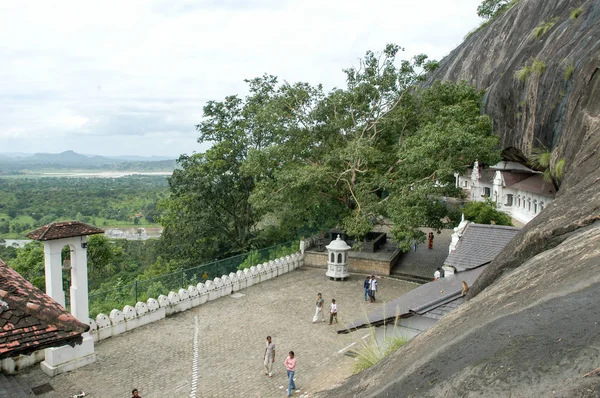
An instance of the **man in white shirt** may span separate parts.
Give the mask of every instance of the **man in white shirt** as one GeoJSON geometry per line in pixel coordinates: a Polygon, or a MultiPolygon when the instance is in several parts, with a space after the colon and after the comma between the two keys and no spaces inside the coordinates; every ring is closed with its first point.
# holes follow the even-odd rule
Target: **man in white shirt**
{"type": "Polygon", "coordinates": [[[264,355],[264,360],[265,374],[269,377],[273,376],[272,375],[272,365],[274,361],[275,353],[275,345],[272,341],[271,336],[267,336],[266,340],[266,347],[264,355]]]}
{"type": "Polygon", "coordinates": [[[377,280],[375,277],[375,275],[372,275],[371,278],[371,285],[369,290],[370,300],[371,303],[375,302],[376,299],[375,294],[376,296],[377,286],[377,280]]]}
{"type": "Polygon", "coordinates": [[[434,273],[434,281],[439,279],[441,276],[440,268],[438,268],[434,273]]]}

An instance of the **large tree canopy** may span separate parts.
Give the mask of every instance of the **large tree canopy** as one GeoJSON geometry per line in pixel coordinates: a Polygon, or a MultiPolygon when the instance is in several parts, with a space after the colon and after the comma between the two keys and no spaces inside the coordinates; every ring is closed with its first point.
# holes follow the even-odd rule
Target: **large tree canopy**
{"type": "Polygon", "coordinates": [[[455,193],[453,173],[463,171],[477,159],[482,163],[495,163],[499,157],[489,118],[480,115],[481,93],[465,83],[438,82],[427,88],[419,86],[428,72],[436,68],[437,63],[420,54],[409,61],[396,62],[399,46],[389,45],[381,53],[367,52],[357,67],[345,70],[347,85],[324,94],[322,87],[303,83],[278,83],[275,77],[266,75],[249,81],[249,94],[243,99],[236,96],[228,97],[223,102],[209,102],[204,109],[204,119],[198,126],[201,142],[212,142],[214,146],[205,153],[181,157],[181,169],[176,171],[170,181],[171,197],[166,203],[164,240],[177,258],[200,261],[243,251],[305,232],[341,225],[350,235],[361,238],[377,223],[392,222],[394,235],[401,245],[422,236],[418,228],[424,226],[440,228],[448,223],[448,210],[441,198],[455,193]]]}

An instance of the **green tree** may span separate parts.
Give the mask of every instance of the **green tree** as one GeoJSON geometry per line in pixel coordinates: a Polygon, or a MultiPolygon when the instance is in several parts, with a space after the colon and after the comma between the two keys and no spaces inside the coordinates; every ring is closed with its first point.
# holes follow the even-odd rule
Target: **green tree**
{"type": "Polygon", "coordinates": [[[23,248],[17,250],[16,258],[8,261],[8,265],[16,271],[27,280],[40,289],[45,291],[44,260],[44,255],[43,246],[41,242],[34,241],[29,243],[23,248]]]}
{"type": "Polygon", "coordinates": [[[463,212],[467,220],[480,224],[491,224],[512,226],[512,224],[510,216],[502,211],[497,210],[497,205],[489,199],[482,202],[470,202],[465,205],[463,212]]]}
{"type": "Polygon", "coordinates": [[[507,10],[513,4],[517,2],[513,0],[485,0],[477,7],[477,15],[483,19],[490,20],[501,13],[507,10]]]}

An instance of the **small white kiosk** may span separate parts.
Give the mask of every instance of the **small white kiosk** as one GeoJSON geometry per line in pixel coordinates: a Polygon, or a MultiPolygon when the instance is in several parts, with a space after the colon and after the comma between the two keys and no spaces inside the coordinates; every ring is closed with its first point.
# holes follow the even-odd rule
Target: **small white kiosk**
{"type": "Polygon", "coordinates": [[[341,239],[339,235],[338,235],[337,239],[333,240],[326,248],[328,251],[328,265],[326,275],[335,280],[339,278],[343,280],[349,276],[347,261],[347,257],[348,251],[352,249],[345,241],[341,239]]]}
{"type": "MultiPolygon", "coordinates": [[[[46,294],[64,307],[66,303],[63,287],[63,272],[70,272],[70,311],[72,315],[84,324],[89,324],[87,258],[87,236],[104,233],[102,229],[76,221],[49,224],[30,232],[27,236],[32,239],[44,242],[44,254],[46,294]],[[62,250],[66,245],[70,251],[70,261],[62,261],[62,250]]],[[[91,363],[96,360],[93,339],[88,332],[84,332],[82,344],[72,347],[67,345],[56,348],[49,348],[45,350],[45,359],[41,364],[41,369],[48,375],[52,377],[91,363]]]]}

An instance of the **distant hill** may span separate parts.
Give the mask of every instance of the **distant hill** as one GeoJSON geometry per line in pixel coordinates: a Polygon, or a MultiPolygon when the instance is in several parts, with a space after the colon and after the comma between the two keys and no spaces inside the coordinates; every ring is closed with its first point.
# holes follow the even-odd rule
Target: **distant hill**
{"type": "Polygon", "coordinates": [[[24,154],[18,153],[0,154],[0,174],[7,174],[30,170],[54,169],[67,170],[79,169],[112,170],[155,171],[172,171],[176,166],[175,160],[157,156],[150,157],[136,156],[116,156],[106,157],[94,155],[83,155],[70,150],[58,154],[46,153],[24,154]]]}

